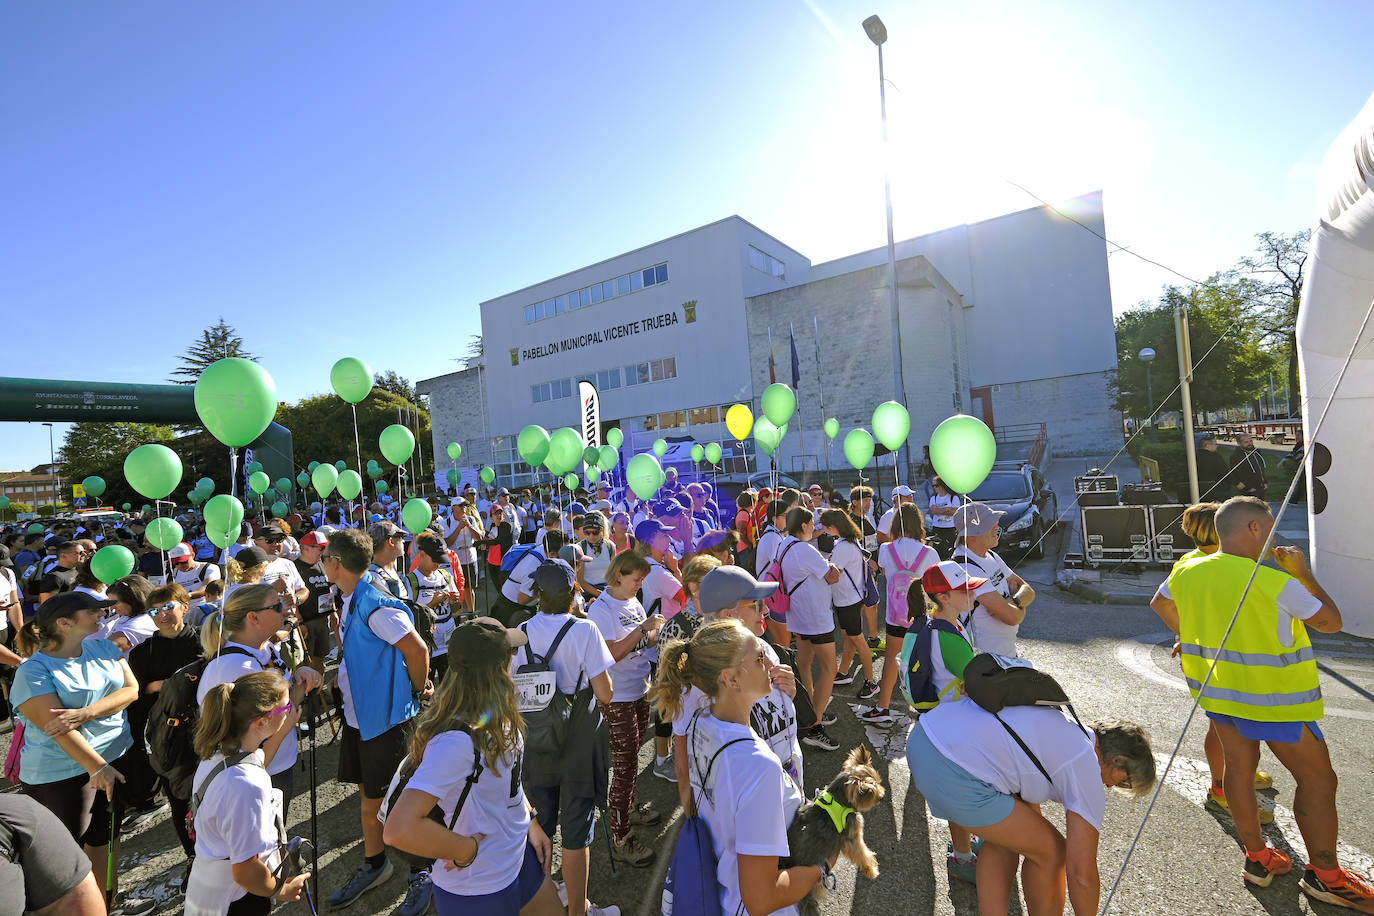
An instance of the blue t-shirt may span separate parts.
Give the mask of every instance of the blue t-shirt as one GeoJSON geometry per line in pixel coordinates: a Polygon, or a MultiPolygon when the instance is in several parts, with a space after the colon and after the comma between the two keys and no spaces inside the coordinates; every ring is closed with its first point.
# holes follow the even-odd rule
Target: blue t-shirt
{"type": "MultiPolygon", "coordinates": [[[[107,639],[91,638],[83,641],[81,655],[71,659],[57,658],[38,652],[21,664],[16,671],[10,698],[16,710],[29,699],[46,694],[57,694],[56,708],[75,709],[88,706],[124,686],[120,649],[107,639]]],[[[21,752],[20,781],[34,785],[55,782],[83,774],[85,769],[70,757],[57,741],[21,715],[25,728],[25,744],[21,752]]],[[[118,759],[131,747],[132,739],[125,712],[121,710],[109,716],[89,721],[78,730],[91,747],[107,761],[118,759]]]]}

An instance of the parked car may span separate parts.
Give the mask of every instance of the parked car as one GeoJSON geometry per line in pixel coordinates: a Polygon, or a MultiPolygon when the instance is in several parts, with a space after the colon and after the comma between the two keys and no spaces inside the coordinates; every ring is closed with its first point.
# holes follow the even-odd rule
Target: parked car
{"type": "Polygon", "coordinates": [[[785,474],[773,474],[765,470],[748,474],[736,473],[717,475],[713,482],[709,475],[700,475],[700,479],[713,483],[717,491],[718,505],[724,501],[733,506],[739,494],[749,488],[757,490],[765,486],[775,489],[779,487],[786,487],[801,489],[801,485],[793,478],[785,474]]]}
{"type": "Polygon", "coordinates": [[[968,497],[974,501],[980,502],[1005,513],[1001,523],[1000,552],[1017,553],[1037,559],[1043,556],[1045,537],[1056,525],[1058,514],[1057,495],[1036,467],[1027,462],[1012,466],[996,465],[984,481],[968,497]]]}

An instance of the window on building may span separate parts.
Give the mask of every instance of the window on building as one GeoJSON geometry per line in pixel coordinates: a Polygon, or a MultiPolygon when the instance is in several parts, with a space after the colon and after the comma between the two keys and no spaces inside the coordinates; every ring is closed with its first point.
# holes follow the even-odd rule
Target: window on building
{"type": "Polygon", "coordinates": [[[675,411],[671,412],[661,413],[657,415],[659,429],[673,429],[685,427],[687,423],[687,411],[675,411]]]}
{"type": "Polygon", "coordinates": [[[535,305],[530,305],[525,307],[525,318],[526,324],[535,321],[535,305]]]}
{"type": "Polygon", "coordinates": [[[628,275],[617,278],[616,285],[617,295],[622,295],[627,294],[630,290],[630,280],[628,275]]]}
{"type": "Polygon", "coordinates": [[[689,410],[689,422],[691,426],[700,426],[718,422],[719,418],[719,414],[717,408],[713,406],[711,407],[696,408],[689,410]]]}
{"type": "Polygon", "coordinates": [[[642,288],[643,284],[642,274],[640,272],[636,272],[629,275],[630,287],[631,291],[636,291],[642,288]]]}
{"type": "Polygon", "coordinates": [[[751,245],[747,247],[750,267],[779,279],[785,278],[785,265],[779,260],[751,245]]]}
{"type": "Polygon", "coordinates": [[[666,283],[668,278],[667,266],[666,263],[655,266],[655,282],[660,284],[662,283],[666,283]]]}
{"type": "Polygon", "coordinates": [[[602,286],[598,284],[591,287],[590,290],[590,301],[593,303],[597,303],[601,301],[603,297],[602,292],[602,286]]]}
{"type": "Polygon", "coordinates": [[[602,284],[602,298],[607,299],[612,298],[615,294],[615,285],[613,281],[607,281],[602,284]]]}

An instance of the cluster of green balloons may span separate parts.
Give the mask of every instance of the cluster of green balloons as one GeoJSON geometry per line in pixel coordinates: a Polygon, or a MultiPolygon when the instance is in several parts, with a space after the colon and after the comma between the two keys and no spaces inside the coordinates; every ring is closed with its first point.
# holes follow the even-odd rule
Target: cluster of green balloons
{"type": "Polygon", "coordinates": [[[375,459],[369,459],[366,468],[366,473],[371,479],[376,480],[384,475],[385,471],[375,459]]]}
{"type": "Polygon", "coordinates": [[[585,444],[577,431],[568,427],[559,428],[552,433],[540,426],[532,424],[519,431],[516,442],[517,450],[523,460],[533,468],[542,466],[559,478],[571,473],[579,463],[600,463],[605,453],[585,444]]]}
{"type": "Polygon", "coordinates": [[[167,446],[158,444],[145,444],[131,451],[125,458],[123,469],[126,480],[135,491],[148,499],[162,499],[168,496],[180,482],[183,472],[183,467],[180,457],[167,446]]]}
{"type": "Polygon", "coordinates": [[[202,477],[197,482],[193,489],[186,494],[188,500],[194,505],[199,506],[211,498],[214,492],[215,486],[214,481],[208,477],[202,477]]]}
{"type": "MultiPolygon", "coordinates": [[[[852,430],[844,437],[843,450],[846,460],[857,470],[864,468],[873,460],[875,449],[875,439],[890,451],[896,452],[906,441],[910,432],[910,416],[905,407],[896,401],[887,401],[877,406],[872,415],[873,434],[862,428],[852,430]]],[[[833,439],[831,421],[825,422],[825,432],[833,439]]],[[[834,422],[834,431],[838,434],[838,423],[834,422]]]]}

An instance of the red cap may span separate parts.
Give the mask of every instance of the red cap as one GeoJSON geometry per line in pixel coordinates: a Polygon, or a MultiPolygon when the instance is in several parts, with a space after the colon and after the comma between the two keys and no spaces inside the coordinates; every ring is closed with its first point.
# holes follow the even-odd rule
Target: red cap
{"type": "Polygon", "coordinates": [[[325,547],[328,543],[328,537],[322,532],[317,530],[313,530],[300,538],[299,543],[302,547],[308,546],[319,547],[325,547]]]}
{"type": "Polygon", "coordinates": [[[989,581],[985,578],[969,576],[962,565],[952,560],[942,562],[926,570],[921,579],[922,588],[928,594],[980,588],[989,581]]]}

